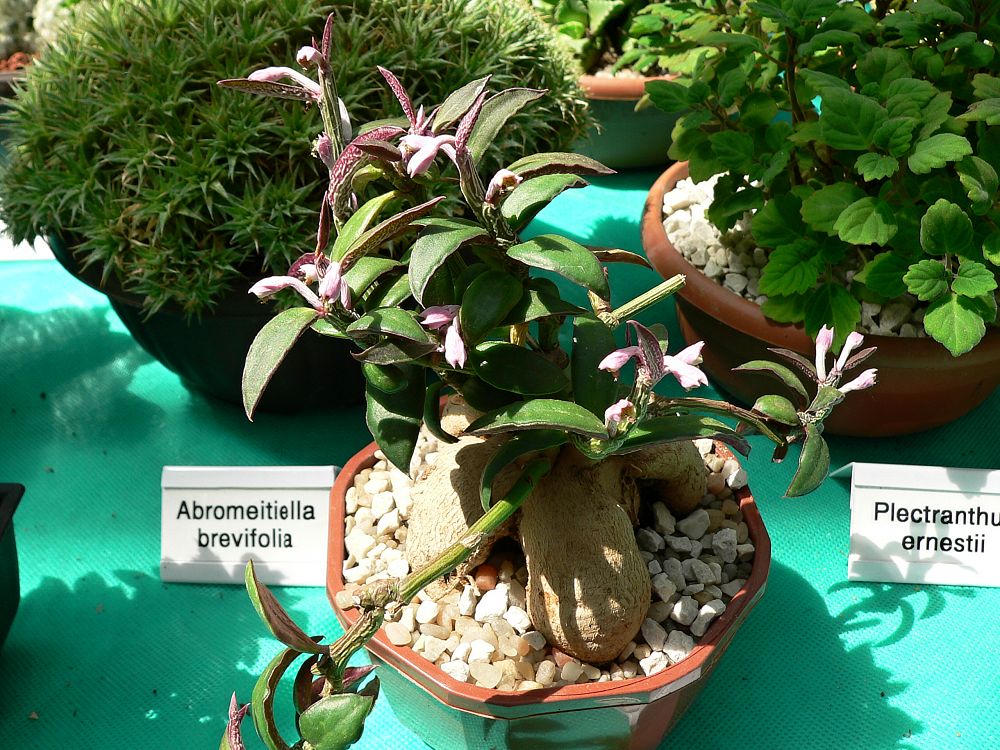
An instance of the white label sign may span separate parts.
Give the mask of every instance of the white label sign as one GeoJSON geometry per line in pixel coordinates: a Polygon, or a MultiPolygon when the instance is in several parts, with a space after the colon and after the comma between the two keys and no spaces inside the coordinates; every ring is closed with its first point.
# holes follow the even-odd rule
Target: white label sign
{"type": "Polygon", "coordinates": [[[266,584],[320,586],[325,584],[330,490],[335,471],[333,466],[284,467],[223,467],[165,466],[162,473],[161,580],[212,583],[242,583],[246,561],[253,559],[258,577],[266,584]]]}
{"type": "Polygon", "coordinates": [[[1000,586],[1000,470],[957,469],[953,468],[854,463],[836,473],[851,471],[851,530],[848,579],[857,580],[954,585],[1000,586]]]}

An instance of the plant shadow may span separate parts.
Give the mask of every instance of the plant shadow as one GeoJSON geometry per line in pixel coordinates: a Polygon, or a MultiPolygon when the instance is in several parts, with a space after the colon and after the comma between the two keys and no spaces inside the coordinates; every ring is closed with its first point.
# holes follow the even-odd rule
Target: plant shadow
{"type": "Polygon", "coordinates": [[[731,745],[733,726],[749,727],[756,746],[787,750],[805,747],[836,747],[840,750],[907,750],[912,747],[905,739],[921,733],[924,724],[890,702],[893,697],[902,694],[908,687],[875,662],[870,644],[847,649],[841,638],[848,629],[840,619],[830,615],[825,602],[806,579],[787,566],[773,562],[765,594],[733,642],[702,693],[662,746],[661,750],[698,746],[714,750],[731,745]]]}
{"type": "MultiPolygon", "coordinates": [[[[0,659],[0,747],[84,748],[132,746],[168,750],[179,746],[217,747],[227,718],[229,698],[234,689],[243,703],[248,701],[259,670],[280,649],[258,617],[242,587],[161,583],[156,571],[117,570],[107,576],[91,572],[71,582],[48,576],[25,595],[0,659]]],[[[278,590],[281,601],[295,600],[288,613],[305,627],[318,625],[307,613],[320,609],[308,600],[322,596],[322,589],[278,590]]],[[[327,622],[320,625],[333,638],[335,626],[327,622]]],[[[248,735],[254,732],[250,721],[243,727],[248,735]]]]}

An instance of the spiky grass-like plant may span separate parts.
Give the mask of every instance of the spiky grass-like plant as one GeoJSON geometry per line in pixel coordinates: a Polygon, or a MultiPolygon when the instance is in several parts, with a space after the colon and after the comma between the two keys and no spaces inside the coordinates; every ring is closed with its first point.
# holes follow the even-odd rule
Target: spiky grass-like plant
{"type": "Polygon", "coordinates": [[[214,84],[235,70],[254,69],[274,59],[291,59],[329,12],[337,12],[338,82],[355,124],[396,111],[372,77],[375,56],[418,78],[425,101],[439,101],[461,81],[492,72],[497,86],[516,85],[550,89],[550,106],[523,115],[500,145],[501,151],[564,149],[587,124],[570,62],[559,51],[551,35],[529,10],[510,0],[393,0],[325,3],[303,0],[104,0],[80,11],[73,27],[33,68],[5,123],[11,156],[0,181],[0,216],[18,241],[54,231],[69,239],[79,258],[145,298],[149,312],[169,303],[191,314],[201,313],[247,274],[285,273],[291,261],[314,243],[314,216],[327,184],[319,162],[307,153],[319,115],[296,102],[274,103],[234,96],[214,84]]]}

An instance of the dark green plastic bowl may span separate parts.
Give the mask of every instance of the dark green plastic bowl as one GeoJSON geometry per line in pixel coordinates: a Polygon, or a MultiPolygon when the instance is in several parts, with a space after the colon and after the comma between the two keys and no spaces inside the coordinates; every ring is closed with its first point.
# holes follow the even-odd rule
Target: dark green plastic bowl
{"type": "Polygon", "coordinates": [[[13,522],[13,515],[24,492],[24,486],[17,484],[0,484],[0,646],[1,648],[9,631],[19,605],[20,593],[18,563],[13,522]]]}

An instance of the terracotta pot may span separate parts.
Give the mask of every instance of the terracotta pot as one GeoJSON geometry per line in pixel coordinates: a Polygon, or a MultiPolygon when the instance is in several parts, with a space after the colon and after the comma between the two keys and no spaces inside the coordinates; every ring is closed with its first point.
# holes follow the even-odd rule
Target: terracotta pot
{"type": "MultiPolygon", "coordinates": [[[[58,237],[49,237],[49,243],[55,257],[69,272],[93,288],[107,295],[111,306],[138,344],[167,368],[178,374],[187,388],[236,404],[242,404],[242,373],[247,352],[255,336],[275,313],[273,306],[261,304],[250,295],[237,289],[229,290],[213,312],[205,312],[198,318],[190,318],[168,304],[150,316],[142,307],[142,297],[122,289],[114,278],[102,279],[98,266],[81,268],[72,253],[58,237]]],[[[365,391],[360,365],[351,356],[352,347],[349,343],[307,331],[293,348],[268,385],[258,409],[265,412],[290,413],[320,406],[335,408],[361,403],[365,391]]],[[[247,279],[242,288],[247,290],[252,283],[247,279]]]]}
{"type": "Polygon", "coordinates": [[[24,493],[24,486],[17,484],[0,484],[0,649],[4,643],[18,608],[20,599],[19,570],[13,522],[13,515],[24,493]]]}
{"type": "MultiPolygon", "coordinates": [[[[376,671],[400,721],[432,747],[441,750],[528,748],[533,750],[602,749],[654,750],[697,695],[744,619],[763,593],[771,557],[770,540],[748,488],[737,494],[756,552],[751,577],[685,660],[651,677],[518,692],[500,692],[458,682],[409,648],[393,646],[381,630],[367,646],[373,663],[381,667],[376,671]]],[[[335,595],[343,589],[345,496],[358,472],[375,464],[376,445],[372,443],[350,460],[339,473],[331,492],[327,593],[339,622],[346,628],[357,619],[357,611],[338,608],[335,595]]]]}
{"type": "MultiPolygon", "coordinates": [[[[1000,383],[1000,331],[992,328],[974,350],[957,358],[932,339],[866,335],[865,346],[878,346],[878,352],[864,365],[880,370],[876,387],[850,394],[825,423],[828,433],[867,437],[902,435],[926,430],[956,420],[983,402],[1000,383]]],[[[705,341],[704,366],[714,382],[749,405],[761,394],[782,392],[776,380],[733,373],[731,369],[753,359],[773,358],[767,347],[785,347],[813,359],[814,343],[801,326],[776,323],[765,318],[759,306],[710,279],[685,260],[670,243],[662,224],[663,196],[689,174],[686,162],[674,164],[656,181],[647,198],[641,222],[642,243],[649,261],[665,278],[684,273],[688,281],[677,297],[677,315],[686,342],[705,341]]]]}
{"type": "Polygon", "coordinates": [[[608,78],[584,75],[579,82],[588,100],[590,109],[598,125],[590,130],[586,138],[575,144],[574,149],[614,169],[622,169],[659,166],[668,161],[667,152],[671,143],[671,132],[679,114],[666,113],[653,106],[649,106],[636,113],[635,107],[645,92],[645,83],[655,78],[608,78]]]}

